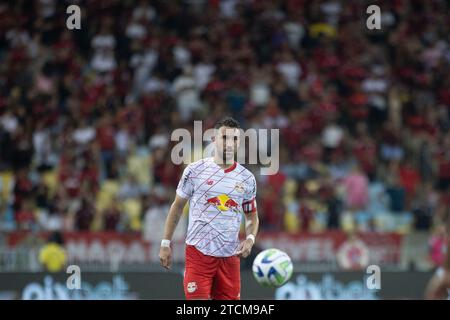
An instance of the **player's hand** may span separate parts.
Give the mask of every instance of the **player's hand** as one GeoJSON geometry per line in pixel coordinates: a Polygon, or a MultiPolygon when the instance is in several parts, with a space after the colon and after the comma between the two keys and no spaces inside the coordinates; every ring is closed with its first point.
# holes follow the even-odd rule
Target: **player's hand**
{"type": "Polygon", "coordinates": [[[242,241],[239,246],[235,255],[241,257],[245,258],[250,255],[251,250],[253,246],[253,242],[251,239],[247,239],[243,241],[242,241]]]}
{"type": "Polygon", "coordinates": [[[440,275],[437,271],[432,277],[428,283],[425,292],[425,298],[428,300],[438,300],[447,299],[450,295],[450,270],[440,270],[440,275]]]}
{"type": "Polygon", "coordinates": [[[170,247],[163,247],[163,245],[160,249],[159,258],[160,258],[160,262],[163,267],[170,270],[172,262],[171,249],[170,247]]]}

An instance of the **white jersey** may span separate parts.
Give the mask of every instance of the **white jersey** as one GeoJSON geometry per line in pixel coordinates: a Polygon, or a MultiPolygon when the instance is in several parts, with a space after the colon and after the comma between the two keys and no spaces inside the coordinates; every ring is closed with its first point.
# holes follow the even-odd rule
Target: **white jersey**
{"type": "Polygon", "coordinates": [[[225,170],[215,163],[212,157],[194,162],[187,166],[184,171],[176,192],[181,197],[189,200],[189,222],[186,240],[186,244],[194,246],[205,255],[220,257],[226,257],[234,255],[239,244],[239,234],[242,217],[242,212],[248,213],[256,211],[256,181],[254,175],[247,169],[235,162],[231,167],[225,170]]]}

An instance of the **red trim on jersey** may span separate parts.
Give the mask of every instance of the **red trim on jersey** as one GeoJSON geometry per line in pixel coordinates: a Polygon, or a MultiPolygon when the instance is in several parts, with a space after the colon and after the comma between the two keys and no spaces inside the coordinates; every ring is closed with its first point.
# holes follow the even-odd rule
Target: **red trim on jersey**
{"type": "Polygon", "coordinates": [[[234,162],[233,165],[223,171],[226,173],[233,171],[237,166],[237,162],[234,162]]]}

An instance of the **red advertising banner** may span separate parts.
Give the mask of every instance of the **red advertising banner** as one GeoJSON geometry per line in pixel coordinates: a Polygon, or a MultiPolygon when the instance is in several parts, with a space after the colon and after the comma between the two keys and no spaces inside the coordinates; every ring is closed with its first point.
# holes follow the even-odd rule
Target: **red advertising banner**
{"type": "MultiPolygon", "coordinates": [[[[105,263],[116,261],[122,263],[138,263],[159,262],[159,251],[160,243],[152,243],[144,241],[139,234],[132,234],[109,232],[64,232],[63,236],[69,261],[73,262],[96,263],[94,262],[105,263]]],[[[50,233],[42,233],[34,234],[22,232],[13,232],[8,235],[8,243],[9,247],[13,247],[28,244],[30,236],[41,238],[44,242],[50,233]]],[[[184,242],[174,242],[173,247],[173,262],[184,262],[184,242]]]]}
{"type": "MultiPolygon", "coordinates": [[[[140,235],[102,232],[65,232],[63,236],[70,261],[89,262],[109,262],[113,260],[123,263],[135,263],[158,262],[159,243],[150,243],[143,240],[140,235]]],[[[285,233],[260,233],[257,238],[257,244],[260,249],[277,248],[284,251],[296,262],[326,263],[336,261],[336,252],[347,239],[347,235],[339,231],[331,231],[326,233],[292,235],[285,233]]],[[[395,264],[400,262],[401,250],[403,237],[399,234],[389,233],[360,233],[357,238],[368,247],[371,263],[388,264],[395,264]]],[[[28,239],[31,233],[13,232],[8,235],[8,246],[13,247],[29,243],[28,239]]],[[[182,262],[184,258],[184,243],[176,241],[173,245],[173,254],[174,262],[182,262]]],[[[44,241],[49,233],[38,233],[38,237],[44,241]]]]}
{"type": "MultiPolygon", "coordinates": [[[[273,248],[277,248],[284,251],[290,256],[293,261],[300,262],[331,262],[336,260],[336,253],[342,245],[347,241],[348,237],[344,232],[336,231],[330,231],[324,233],[291,235],[283,233],[265,234],[258,235],[258,244],[262,249],[273,248]]],[[[370,258],[370,263],[380,263],[378,264],[388,263],[395,264],[400,262],[402,242],[402,235],[394,233],[360,233],[356,237],[368,247],[370,258]]]]}

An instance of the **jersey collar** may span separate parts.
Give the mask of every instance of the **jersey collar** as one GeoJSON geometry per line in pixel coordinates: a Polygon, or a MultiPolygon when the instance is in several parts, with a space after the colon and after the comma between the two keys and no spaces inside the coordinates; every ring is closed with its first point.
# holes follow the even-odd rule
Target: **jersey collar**
{"type": "Polygon", "coordinates": [[[232,171],[236,168],[237,164],[236,160],[230,167],[224,170],[225,173],[231,172],[232,171]]]}
{"type": "MultiPolygon", "coordinates": [[[[234,163],[229,167],[225,169],[224,168],[224,173],[228,173],[232,171],[236,168],[238,163],[235,160],[234,163]]],[[[219,165],[214,162],[214,158],[212,157],[210,158],[212,162],[213,163],[217,166],[220,167],[219,165]]]]}

